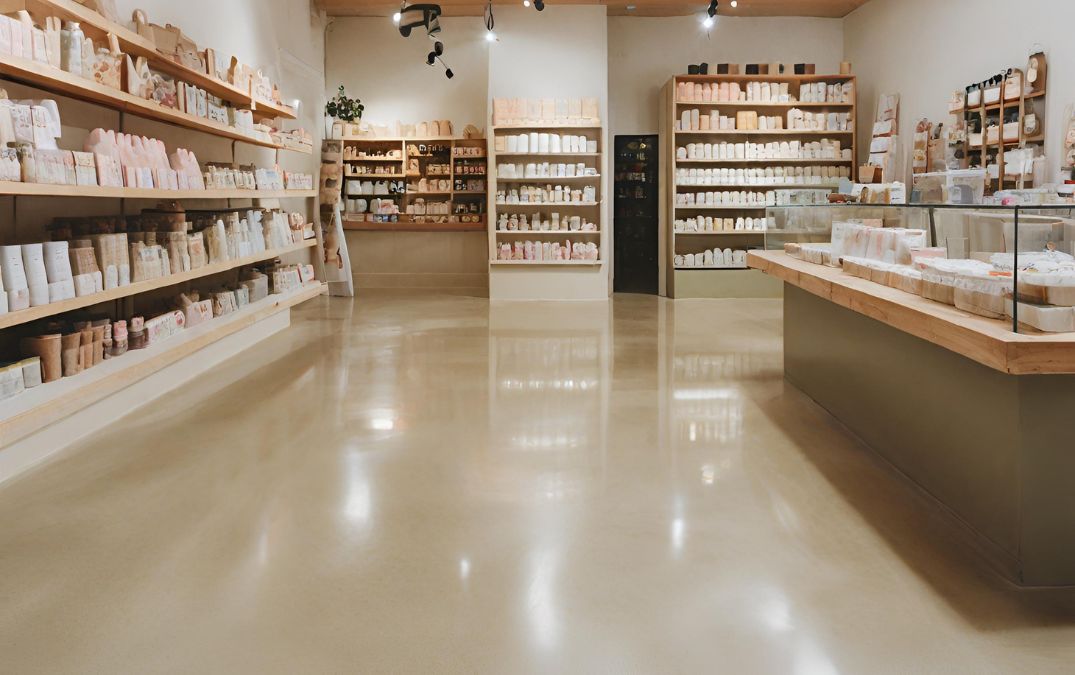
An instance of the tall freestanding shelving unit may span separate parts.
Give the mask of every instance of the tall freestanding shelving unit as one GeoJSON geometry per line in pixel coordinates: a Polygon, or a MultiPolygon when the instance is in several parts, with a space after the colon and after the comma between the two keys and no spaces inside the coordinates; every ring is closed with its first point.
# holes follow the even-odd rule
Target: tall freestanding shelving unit
{"type": "Polygon", "coordinates": [[[605,192],[606,173],[604,128],[600,124],[560,125],[554,124],[545,125],[493,126],[489,135],[489,217],[490,299],[606,300],[609,295],[608,243],[605,192]],[[597,260],[526,261],[497,259],[499,246],[527,239],[543,241],[596,243],[600,252],[597,260]],[[588,142],[596,142],[596,152],[540,152],[538,148],[529,148],[525,151],[496,150],[507,136],[521,134],[567,134],[585,137],[588,142]],[[509,203],[498,200],[498,193],[533,186],[547,187],[557,185],[580,189],[587,185],[595,188],[595,200],[585,203],[509,203]],[[500,214],[527,214],[529,220],[536,212],[547,218],[553,211],[563,218],[577,215],[597,225],[596,231],[574,231],[562,229],[555,231],[510,231],[497,227],[500,214]],[[502,178],[498,169],[501,164],[544,164],[584,164],[587,169],[595,169],[595,175],[502,178]]]}
{"type": "MultiPolygon", "coordinates": [[[[158,344],[104,362],[80,374],[38,386],[4,401],[0,409],[0,450],[0,474],[17,471],[41,459],[47,453],[201,373],[227,357],[288,326],[291,307],[324,293],[325,285],[312,282],[296,292],[271,295],[236,312],[192,328],[158,344]]],[[[231,189],[181,190],[58,185],[2,182],[0,196],[11,199],[13,219],[6,221],[0,239],[7,244],[44,240],[41,235],[31,240],[19,225],[18,198],[94,198],[115,200],[115,210],[96,210],[92,213],[133,214],[154,202],[131,205],[128,200],[197,200],[195,204],[218,210],[249,204],[276,206],[279,199],[305,199],[305,216],[315,222],[316,237],[276,250],[210,264],[196,269],[0,315],[0,339],[10,344],[28,324],[95,307],[112,310],[109,314],[130,316],[137,308],[141,313],[161,297],[186,291],[194,281],[222,281],[237,274],[240,268],[288,254],[311,254],[320,277],[323,248],[316,206],[317,189],[272,191],[231,189]]],[[[236,141],[272,149],[308,153],[312,151],[169,108],[38,62],[1,55],[0,75],[4,80],[118,111],[115,131],[125,131],[127,114],[230,140],[233,161],[236,141]]],[[[297,112],[288,106],[255,98],[251,92],[177,63],[158,52],[152,41],[71,0],[34,0],[25,4],[37,21],[52,16],[80,22],[86,36],[105,46],[112,35],[123,53],[147,58],[151,67],[206,90],[236,106],[252,109],[255,120],[294,119],[297,112]]],[[[63,116],[65,102],[58,101],[63,116]]],[[[316,173],[312,161],[308,171],[316,173]]]]}
{"type": "Polygon", "coordinates": [[[677,185],[677,173],[680,168],[762,169],[779,167],[846,166],[852,179],[856,176],[856,134],[854,130],[857,95],[854,75],[760,75],[685,75],[671,78],[662,91],[661,122],[661,146],[664,158],[664,202],[663,234],[664,290],[667,296],[677,298],[706,297],[779,297],[781,286],[757,271],[743,268],[676,268],[676,256],[716,248],[746,249],[764,248],[764,229],[676,233],[676,219],[706,216],[725,218],[765,218],[766,205],[677,206],[677,195],[688,192],[762,192],[785,189],[835,189],[836,183],[766,183],[690,185],[677,185]],[[852,121],[851,131],[827,131],[798,129],[754,130],[726,129],[676,130],[683,111],[696,108],[708,114],[735,117],[742,111],[756,112],[760,116],[775,116],[787,121],[787,113],[794,108],[811,113],[849,113],[852,121]],[[682,158],[676,152],[691,143],[764,143],[796,140],[805,143],[824,139],[838,140],[843,148],[850,148],[850,157],[765,159],[737,158],[712,159],[682,158]],[[680,83],[698,83],[718,88],[722,83],[735,83],[745,88],[752,83],[786,83],[792,101],[719,101],[679,100],[677,93],[680,83]],[[805,103],[799,101],[801,88],[808,83],[851,84],[849,103],[805,103]]]}

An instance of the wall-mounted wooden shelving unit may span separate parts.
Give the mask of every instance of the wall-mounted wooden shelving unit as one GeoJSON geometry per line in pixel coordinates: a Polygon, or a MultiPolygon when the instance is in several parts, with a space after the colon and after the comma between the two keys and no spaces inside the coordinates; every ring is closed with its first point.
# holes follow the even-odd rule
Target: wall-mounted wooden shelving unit
{"type": "MultiPolygon", "coordinates": [[[[1001,101],[986,105],[984,92],[978,106],[966,106],[961,110],[952,111],[953,115],[962,115],[966,129],[962,143],[962,153],[961,168],[983,168],[995,163],[998,169],[998,178],[987,180],[986,195],[1004,189],[1033,187],[1033,175],[1006,176],[1007,155],[1012,149],[1044,145],[1046,124],[1045,118],[1047,87],[1047,82],[1043,81],[1039,90],[1027,92],[1025,86],[1020,88],[1018,97],[1005,98],[1006,86],[1002,84],[1000,90],[1001,101]],[[1030,114],[1036,115],[1040,133],[1030,136],[1026,135],[1026,120],[1030,114]],[[971,125],[976,120],[980,121],[982,143],[972,143],[971,125]],[[1017,118],[1011,124],[1018,125],[1014,136],[1005,132],[1005,117],[1014,113],[1017,118]],[[994,120],[997,124],[997,137],[990,140],[988,128],[994,120]]],[[[1025,83],[1025,75],[1016,69],[1021,81],[1025,83]]]]}
{"type": "Polygon", "coordinates": [[[485,139],[442,137],[348,137],[343,139],[345,150],[344,199],[392,199],[397,201],[400,213],[395,215],[348,212],[344,214],[344,229],[354,231],[452,232],[484,231],[486,227],[485,213],[488,179],[488,162],[485,139]],[[397,181],[405,184],[405,190],[393,194],[349,194],[346,184],[351,181],[397,181]],[[415,207],[418,200],[448,203],[448,214],[408,213],[408,207],[415,207]],[[421,179],[447,182],[448,189],[417,190],[421,179]],[[389,166],[390,173],[346,173],[366,169],[382,170],[389,166]],[[360,156],[347,158],[347,147],[360,156]],[[432,166],[447,167],[447,171],[431,171],[432,166]],[[392,157],[380,156],[389,152],[395,153],[392,157]],[[439,148],[436,152],[430,152],[431,147],[439,148]]]}
{"type": "MultiPolygon", "coordinates": [[[[264,336],[266,320],[323,293],[326,287],[315,282],[292,293],[272,295],[237,312],[209,321],[142,351],[133,351],[102,363],[78,375],[43,384],[3,401],[0,417],[0,449],[7,446],[130,387],[151,387],[158,393],[176,385],[173,380],[140,382],[226,338],[231,338],[229,349],[245,349],[264,336]]],[[[41,334],[43,329],[29,326],[32,322],[63,318],[67,314],[90,308],[108,309],[108,317],[129,317],[137,301],[152,293],[225,274],[284,255],[310,252],[317,268],[323,258],[323,241],[314,203],[318,190],[243,190],[233,189],[177,190],[0,182],[0,195],[11,197],[17,215],[19,199],[91,198],[116,200],[116,215],[128,215],[126,200],[199,200],[230,201],[306,199],[305,216],[313,220],[316,238],[236,259],[209,264],[197,269],[0,315],[0,342],[15,357],[19,336],[41,334]]],[[[271,139],[161,105],[38,62],[0,54],[0,78],[45,92],[84,101],[121,113],[114,128],[124,132],[125,113],[225,139],[273,149],[311,155],[312,149],[284,145],[271,139]]],[[[72,0],[16,0],[2,4],[5,13],[25,8],[39,24],[49,17],[80,22],[84,34],[98,45],[108,45],[108,35],[116,36],[121,51],[133,57],[146,57],[151,68],[208,91],[236,107],[250,109],[256,121],[297,117],[294,108],[271,101],[258,100],[249,91],[178,64],[157,51],[153,43],[135,32],[72,0]]],[[[7,243],[45,240],[44,231],[35,239],[29,239],[10,220],[0,238],[7,243]]],[[[65,202],[64,210],[54,215],[78,216],[77,203],[65,202]]],[[[61,117],[66,105],[60,101],[61,117]]]]}
{"type": "Polygon", "coordinates": [[[527,121],[521,124],[493,125],[489,140],[490,172],[488,234],[491,298],[510,300],[606,300],[609,294],[611,269],[605,264],[610,256],[611,234],[604,197],[609,173],[606,164],[607,131],[600,123],[548,123],[527,121]],[[524,245],[527,241],[565,244],[595,244],[598,251],[598,260],[501,260],[498,255],[502,245],[524,245]],[[522,191],[529,186],[544,188],[561,186],[571,190],[593,189],[593,201],[549,202],[514,202],[509,199],[498,199],[498,192],[522,191]],[[498,228],[499,214],[526,216],[530,224],[538,213],[543,220],[551,220],[556,213],[562,229],[512,230],[498,228]],[[549,163],[550,172],[558,164],[582,166],[584,171],[592,171],[592,175],[559,176],[549,175],[536,177],[525,166],[549,163]],[[539,140],[543,134],[550,134],[548,152],[539,152],[543,146],[537,140],[521,151],[508,138],[525,134],[539,140]],[[594,226],[594,230],[572,230],[564,220],[576,215],[594,226]],[[564,136],[581,136],[588,147],[562,144],[564,136]],[[500,171],[501,164],[522,165],[523,171],[500,171]],[[551,152],[557,148],[551,136],[559,136],[561,152],[551,152]]]}

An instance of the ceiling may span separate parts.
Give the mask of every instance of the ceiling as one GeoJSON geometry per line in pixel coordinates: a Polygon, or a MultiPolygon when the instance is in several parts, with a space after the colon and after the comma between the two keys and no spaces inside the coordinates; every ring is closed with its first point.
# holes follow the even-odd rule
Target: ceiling
{"type": "MultiPolygon", "coordinates": [[[[739,0],[737,9],[730,7],[730,0],[720,0],[719,11],[720,16],[804,16],[842,18],[870,0],[739,0]]],[[[547,5],[607,5],[609,15],[666,16],[680,16],[704,13],[708,4],[707,0],[688,2],[680,0],[546,0],[547,5]]],[[[400,8],[399,0],[317,0],[317,4],[331,16],[389,16],[400,8]]],[[[445,16],[481,16],[487,3],[481,0],[421,0],[440,4],[445,16]]],[[[494,5],[520,5],[523,0],[493,0],[494,5]]]]}

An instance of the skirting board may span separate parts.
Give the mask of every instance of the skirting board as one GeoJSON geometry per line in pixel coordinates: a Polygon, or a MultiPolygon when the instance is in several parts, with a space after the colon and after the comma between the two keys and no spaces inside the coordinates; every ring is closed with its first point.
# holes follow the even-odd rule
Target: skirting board
{"type": "Polygon", "coordinates": [[[233,334],[229,335],[101,400],[82,409],[43,429],[0,450],[0,484],[57,457],[62,450],[81,439],[105,427],[142,406],[179,387],[256,344],[289,327],[290,323],[290,308],[271,315],[233,334]]]}

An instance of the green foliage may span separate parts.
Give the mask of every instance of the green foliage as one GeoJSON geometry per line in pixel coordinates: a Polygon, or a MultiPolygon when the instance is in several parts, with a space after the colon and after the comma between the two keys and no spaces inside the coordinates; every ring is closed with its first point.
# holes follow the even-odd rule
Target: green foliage
{"type": "Polygon", "coordinates": [[[342,84],[338,89],[338,94],[327,102],[325,109],[326,115],[338,120],[345,122],[353,122],[362,118],[364,107],[360,99],[352,99],[347,97],[345,93],[345,89],[342,84]]]}

